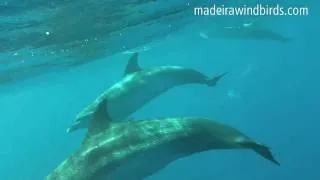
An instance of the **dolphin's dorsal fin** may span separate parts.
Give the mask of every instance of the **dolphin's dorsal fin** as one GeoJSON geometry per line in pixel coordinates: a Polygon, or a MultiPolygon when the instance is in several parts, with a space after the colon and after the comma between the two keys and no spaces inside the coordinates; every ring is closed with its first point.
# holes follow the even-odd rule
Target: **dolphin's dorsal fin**
{"type": "Polygon", "coordinates": [[[110,125],[111,119],[107,112],[107,99],[104,99],[98,106],[96,110],[93,114],[93,118],[91,120],[89,125],[88,130],[86,137],[86,139],[91,136],[99,133],[107,129],[110,125]]]}
{"type": "Polygon", "coordinates": [[[139,53],[137,52],[133,54],[129,60],[125,70],[124,75],[126,75],[136,72],[140,71],[143,69],[139,66],[138,61],[138,59],[139,53]]]}

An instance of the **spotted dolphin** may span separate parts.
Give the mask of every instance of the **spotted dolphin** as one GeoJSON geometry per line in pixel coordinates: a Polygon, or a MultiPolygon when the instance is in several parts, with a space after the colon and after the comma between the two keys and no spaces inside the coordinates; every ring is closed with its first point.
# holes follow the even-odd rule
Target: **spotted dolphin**
{"type": "Polygon", "coordinates": [[[280,165],[274,157],[268,147],[255,141],[236,129],[232,127],[207,118],[189,117],[179,117],[154,119],[134,121],[115,122],[111,121],[105,109],[107,105],[106,98],[99,106],[95,112],[89,126],[87,134],[80,148],[64,161],[45,178],[45,180],[141,180],[158,172],[169,164],[177,160],[194,154],[212,150],[246,149],[252,150],[264,158],[275,164],[280,165]]]}
{"type": "Polygon", "coordinates": [[[284,36],[276,32],[266,28],[261,27],[254,21],[255,22],[245,23],[240,26],[219,27],[215,27],[209,30],[200,32],[199,36],[204,39],[219,38],[240,39],[263,40],[269,40],[284,43],[291,42],[293,39],[289,37],[284,36]]]}
{"type": "Polygon", "coordinates": [[[90,120],[97,107],[104,99],[108,99],[109,106],[106,110],[113,121],[121,121],[127,119],[132,114],[144,106],[153,99],[167,91],[177,86],[188,84],[204,84],[210,86],[215,86],[217,83],[226,73],[210,78],[196,70],[177,66],[163,66],[155,68],[143,69],[138,65],[138,53],[134,53],[129,60],[129,61],[125,70],[125,74],[124,78],[112,86],[95,99],[94,102],[86,107],[77,115],[75,120],[71,126],[67,129],[67,133],[75,131],[79,129],[87,128],[90,120]]]}

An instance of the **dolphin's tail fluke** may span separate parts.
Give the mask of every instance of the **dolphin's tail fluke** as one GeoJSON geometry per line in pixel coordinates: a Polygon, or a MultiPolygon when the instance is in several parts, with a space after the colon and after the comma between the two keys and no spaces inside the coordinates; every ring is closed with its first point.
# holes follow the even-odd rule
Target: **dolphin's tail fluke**
{"type": "Polygon", "coordinates": [[[281,165],[280,164],[274,157],[270,150],[270,148],[264,145],[259,144],[254,142],[242,142],[244,143],[240,143],[246,148],[247,148],[251,149],[266,159],[272,162],[277,165],[281,165]]]}
{"type": "Polygon", "coordinates": [[[213,78],[208,80],[207,83],[207,85],[211,87],[211,86],[215,86],[220,79],[224,77],[227,73],[227,72],[224,73],[214,77],[213,78]]]}

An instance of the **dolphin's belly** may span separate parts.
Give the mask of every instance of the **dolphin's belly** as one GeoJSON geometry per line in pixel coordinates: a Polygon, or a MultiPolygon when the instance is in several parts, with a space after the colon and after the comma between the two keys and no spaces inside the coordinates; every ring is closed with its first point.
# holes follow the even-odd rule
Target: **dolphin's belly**
{"type": "Polygon", "coordinates": [[[155,148],[155,149],[144,152],[136,156],[131,158],[126,161],[120,166],[113,171],[109,172],[104,178],[109,180],[141,180],[156,173],[167,166],[169,164],[174,161],[178,159],[183,156],[180,154],[174,153],[173,151],[168,148],[155,148]]]}
{"type": "MultiPolygon", "coordinates": [[[[134,83],[130,82],[131,83],[123,84],[119,90],[121,93],[117,92],[118,94],[112,98],[108,99],[108,104],[107,111],[110,117],[115,121],[119,120],[123,120],[144,106],[149,102],[158,96],[170,89],[182,83],[177,79],[165,77],[158,76],[150,78],[152,77],[147,78],[143,81],[139,81],[134,83]]],[[[116,88],[114,91],[117,91],[116,88]]]]}

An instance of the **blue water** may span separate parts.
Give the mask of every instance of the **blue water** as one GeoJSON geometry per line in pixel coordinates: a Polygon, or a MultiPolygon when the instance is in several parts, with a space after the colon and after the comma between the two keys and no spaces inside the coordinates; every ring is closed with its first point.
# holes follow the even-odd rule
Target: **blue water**
{"type": "MultiPolygon", "coordinates": [[[[279,168],[250,151],[213,151],[199,154],[176,161],[148,179],[152,180],[169,179],[184,179],[188,180],[201,179],[207,180],[216,179],[232,180],[236,179],[257,180],[313,180],[320,179],[319,169],[320,165],[319,119],[320,95],[319,30],[319,14],[315,9],[309,17],[274,17],[272,28],[293,38],[292,42],[286,44],[266,41],[223,39],[201,39],[194,30],[196,26],[168,38],[155,45],[151,50],[141,53],[140,63],[144,67],[155,67],[161,65],[178,65],[195,68],[209,76],[228,71],[229,75],[214,88],[199,86],[185,86],[173,89],[155,100],[133,116],[138,119],[145,117],[190,115],[211,117],[219,121],[232,125],[258,141],[268,145],[282,165],[279,168]]],[[[32,79],[26,82],[7,85],[2,87],[0,99],[0,158],[0,180],[41,180],[79,146],[85,132],[77,132],[69,136],[64,132],[79,111],[93,100],[98,94],[121,78],[129,55],[119,53],[82,66],[76,67],[66,71],[49,73],[32,79]]],[[[310,7],[316,8],[317,3],[309,1],[310,7]]]]}

